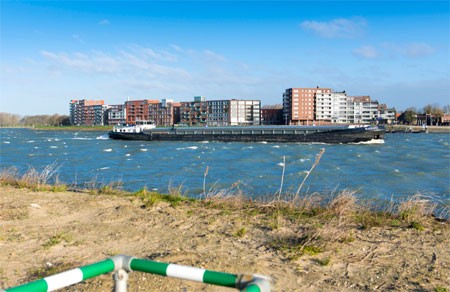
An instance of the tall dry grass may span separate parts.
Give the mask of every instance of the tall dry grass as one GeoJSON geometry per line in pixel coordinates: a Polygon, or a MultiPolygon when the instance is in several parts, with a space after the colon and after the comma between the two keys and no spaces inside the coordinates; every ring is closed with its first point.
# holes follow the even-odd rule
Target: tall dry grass
{"type": "Polygon", "coordinates": [[[67,190],[67,185],[61,183],[59,179],[58,172],[60,167],[55,163],[51,163],[53,164],[48,165],[41,170],[31,167],[25,172],[21,175],[18,169],[14,167],[3,169],[0,173],[0,183],[17,187],[22,188],[28,188],[36,190],[57,191],[63,191],[67,190]]]}

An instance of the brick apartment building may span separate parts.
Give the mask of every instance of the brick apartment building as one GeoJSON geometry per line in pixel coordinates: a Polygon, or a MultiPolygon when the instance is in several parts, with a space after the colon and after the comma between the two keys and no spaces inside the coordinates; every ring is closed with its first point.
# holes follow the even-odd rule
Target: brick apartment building
{"type": "Polygon", "coordinates": [[[266,125],[282,125],[283,123],[283,107],[280,103],[279,105],[267,105],[262,107],[261,110],[261,124],[266,125]]]}
{"type": "Polygon", "coordinates": [[[150,103],[149,106],[149,117],[148,115],[149,120],[154,122],[156,126],[163,126],[165,127],[174,125],[179,123],[180,119],[180,108],[181,104],[170,99],[163,99],[158,103],[150,103]]]}
{"type": "Polygon", "coordinates": [[[180,123],[191,126],[202,126],[206,125],[207,119],[207,105],[206,98],[202,96],[195,96],[194,101],[188,102],[180,102],[180,123]]]}
{"type": "Polygon", "coordinates": [[[283,94],[283,119],[285,125],[305,125],[312,124],[315,119],[315,105],[315,98],[316,94],[327,93],[331,93],[331,88],[321,88],[317,87],[315,88],[287,88],[283,94]]]}
{"type": "Polygon", "coordinates": [[[149,108],[150,104],[156,104],[160,102],[157,100],[129,100],[125,102],[126,118],[126,123],[129,124],[135,124],[136,120],[149,120],[150,118],[149,108]]]}
{"type": "Polygon", "coordinates": [[[70,123],[73,125],[86,125],[90,126],[101,125],[105,125],[106,115],[106,107],[103,100],[88,100],[85,99],[81,100],[70,100],[70,123]]]}

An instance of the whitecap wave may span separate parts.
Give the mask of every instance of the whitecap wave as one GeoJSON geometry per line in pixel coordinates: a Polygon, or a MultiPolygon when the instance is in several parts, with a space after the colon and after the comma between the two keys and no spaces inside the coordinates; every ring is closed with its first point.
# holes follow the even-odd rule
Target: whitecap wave
{"type": "Polygon", "coordinates": [[[2,143],[6,144],[10,144],[10,142],[9,141],[5,141],[2,143]]]}
{"type": "Polygon", "coordinates": [[[373,140],[366,141],[355,143],[351,143],[349,144],[361,145],[382,144],[383,144],[386,142],[382,139],[371,139],[373,140]]]}
{"type": "Polygon", "coordinates": [[[112,152],[112,150],[110,147],[109,149],[105,149],[102,151],[107,152],[112,152]]]}
{"type": "Polygon", "coordinates": [[[103,167],[99,168],[99,170],[106,170],[110,168],[111,167],[103,167]]]}
{"type": "Polygon", "coordinates": [[[198,149],[198,146],[189,146],[185,148],[189,149],[194,150],[198,149]]]}
{"type": "Polygon", "coordinates": [[[104,134],[95,138],[98,140],[108,140],[109,138],[108,134],[104,134]]]}
{"type": "Polygon", "coordinates": [[[149,150],[145,148],[141,148],[143,149],[140,149],[140,151],[145,152],[149,150]]]}

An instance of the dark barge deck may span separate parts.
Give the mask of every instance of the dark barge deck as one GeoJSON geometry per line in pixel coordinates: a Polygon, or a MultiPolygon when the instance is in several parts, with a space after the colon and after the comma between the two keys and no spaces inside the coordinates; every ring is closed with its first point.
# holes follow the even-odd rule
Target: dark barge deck
{"type": "Polygon", "coordinates": [[[119,128],[109,132],[110,139],[150,141],[211,141],[234,142],[289,142],[312,143],[352,143],[365,142],[373,140],[380,140],[384,139],[384,129],[373,127],[363,127],[349,128],[346,126],[257,126],[237,127],[232,126],[228,127],[190,127],[168,128],[157,128],[134,132],[121,132],[119,128]]]}

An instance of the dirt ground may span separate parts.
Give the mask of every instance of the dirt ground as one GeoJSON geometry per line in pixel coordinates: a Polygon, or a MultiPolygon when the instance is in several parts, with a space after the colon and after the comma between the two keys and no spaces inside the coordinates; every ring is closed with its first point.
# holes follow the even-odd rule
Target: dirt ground
{"type": "MultiPolygon", "coordinates": [[[[169,203],[161,202],[145,208],[138,198],[122,197],[70,192],[37,192],[9,187],[0,187],[0,289],[25,283],[42,275],[47,270],[58,272],[93,263],[117,254],[124,254],[137,257],[231,273],[256,273],[271,277],[274,291],[358,291],[363,290],[432,291],[450,291],[450,235],[448,223],[438,223],[422,230],[402,227],[376,227],[364,229],[352,228],[347,230],[347,240],[330,240],[320,252],[291,257],[281,249],[272,247],[274,240],[294,235],[288,222],[281,222],[275,227],[257,220],[258,216],[249,217],[240,210],[223,212],[220,208],[201,208],[187,204],[172,207],[169,203]]],[[[233,291],[231,289],[137,272],[131,272],[129,283],[129,291],[233,291]]],[[[71,286],[70,291],[111,291],[113,284],[112,275],[108,274],[71,286]]]]}

